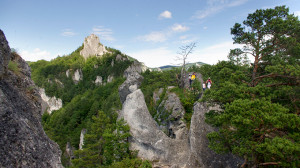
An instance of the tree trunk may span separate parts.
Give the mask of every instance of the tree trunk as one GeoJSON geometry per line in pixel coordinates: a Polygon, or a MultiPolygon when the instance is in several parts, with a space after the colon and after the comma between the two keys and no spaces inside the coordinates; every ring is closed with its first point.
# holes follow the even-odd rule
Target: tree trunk
{"type": "Polygon", "coordinates": [[[185,75],[186,77],[185,72],[185,59],[181,70],[181,82],[180,87],[183,88],[184,88],[184,84],[186,83],[184,83],[185,79],[185,75]]]}

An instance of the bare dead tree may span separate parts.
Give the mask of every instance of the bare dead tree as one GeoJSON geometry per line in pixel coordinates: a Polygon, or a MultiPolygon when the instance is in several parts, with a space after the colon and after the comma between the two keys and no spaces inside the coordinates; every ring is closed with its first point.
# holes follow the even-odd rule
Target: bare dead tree
{"type": "Polygon", "coordinates": [[[187,61],[188,56],[192,53],[194,48],[196,47],[196,43],[194,42],[191,43],[187,45],[183,46],[182,45],[179,49],[181,50],[178,52],[177,53],[179,56],[176,57],[176,60],[179,60],[183,62],[182,65],[180,78],[179,87],[182,88],[184,87],[184,80],[186,76],[186,72],[185,68],[187,61]]]}

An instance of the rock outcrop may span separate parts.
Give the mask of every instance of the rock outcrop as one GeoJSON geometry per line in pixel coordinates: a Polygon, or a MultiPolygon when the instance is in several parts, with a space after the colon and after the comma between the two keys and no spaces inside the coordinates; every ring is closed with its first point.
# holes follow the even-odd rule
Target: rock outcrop
{"type": "MultiPolygon", "coordinates": [[[[188,131],[185,125],[182,121],[184,113],[184,109],[180,104],[179,98],[173,93],[168,92],[165,99],[161,101],[160,106],[162,109],[163,113],[169,111],[169,115],[166,120],[164,120],[166,127],[172,129],[164,132],[158,123],[153,119],[148,110],[142,91],[138,88],[142,79],[137,71],[131,68],[132,72],[127,74],[127,79],[119,88],[119,93],[121,101],[123,105],[122,109],[119,113],[119,118],[124,118],[124,119],[130,127],[130,132],[132,136],[130,139],[130,150],[138,150],[138,157],[152,161],[154,163],[154,167],[173,167],[194,168],[198,167],[209,168],[221,168],[225,167],[230,168],[238,167],[242,160],[232,155],[219,155],[208,148],[208,139],[206,138],[206,134],[215,129],[205,123],[204,114],[212,109],[199,103],[195,104],[190,130],[188,131]]],[[[159,92],[154,95],[155,102],[158,103],[163,92],[162,88],[159,92]]]]}
{"type": "Polygon", "coordinates": [[[123,103],[123,107],[119,117],[123,118],[127,122],[130,127],[130,132],[132,136],[130,140],[131,144],[131,150],[139,150],[138,155],[140,158],[147,159],[153,161],[160,162],[158,163],[171,166],[175,165],[181,167],[189,167],[189,165],[186,161],[189,156],[189,148],[188,141],[184,140],[174,139],[168,137],[164,132],[159,129],[157,124],[152,117],[149,112],[146,105],[143,94],[139,88],[128,95],[125,102],[123,103]]]}
{"type": "Polygon", "coordinates": [[[70,73],[70,72],[69,68],[66,72],[66,76],[69,77],[70,73]]]}
{"type": "Polygon", "coordinates": [[[129,66],[124,72],[124,77],[126,77],[134,72],[136,72],[140,74],[141,73],[146,71],[147,69],[147,67],[142,63],[135,60],[132,64],[132,65],[129,66]]]}
{"type": "Polygon", "coordinates": [[[133,92],[141,85],[143,78],[140,74],[136,72],[131,72],[133,73],[127,74],[128,76],[126,80],[119,88],[119,92],[121,103],[124,103],[126,99],[127,95],[133,92]]]}
{"type": "Polygon", "coordinates": [[[81,69],[77,69],[74,73],[72,77],[73,80],[75,84],[78,84],[83,78],[83,74],[81,69]]]}
{"type": "Polygon", "coordinates": [[[41,99],[39,93],[30,77],[30,69],[27,63],[17,54],[11,54],[7,41],[2,31],[0,29],[0,52],[1,50],[0,57],[1,62],[0,65],[1,72],[0,87],[0,154],[0,167],[49,167],[58,168],[62,167],[60,159],[61,152],[59,149],[58,145],[48,138],[43,129],[41,123],[41,99]],[[17,69],[8,69],[8,61],[12,61],[13,64],[17,65],[17,69]]]}
{"type": "Polygon", "coordinates": [[[66,159],[67,157],[68,159],[68,161],[66,161],[65,166],[67,166],[67,167],[72,165],[72,160],[75,158],[73,150],[74,152],[75,150],[75,148],[71,146],[70,142],[67,142],[64,155],[66,159]]]}
{"type": "Polygon", "coordinates": [[[168,90],[167,89],[165,98],[164,98],[158,107],[156,117],[160,127],[170,138],[179,139],[187,139],[188,137],[188,131],[184,122],[184,117],[185,111],[182,105],[181,104],[179,97],[174,93],[173,93],[168,90]]]}
{"type": "Polygon", "coordinates": [[[89,35],[91,36],[86,37],[83,44],[83,48],[80,52],[80,56],[81,55],[86,59],[90,56],[101,56],[106,53],[108,52],[105,47],[105,46],[101,44],[98,36],[94,34],[89,35]]]}
{"type": "Polygon", "coordinates": [[[111,75],[109,75],[107,79],[107,83],[111,83],[113,81],[114,77],[111,75]]]}
{"type": "Polygon", "coordinates": [[[119,53],[116,57],[116,61],[124,61],[128,60],[128,58],[123,56],[120,54],[119,53]]]}
{"type": "Polygon", "coordinates": [[[84,137],[87,132],[87,130],[86,129],[82,129],[81,131],[80,138],[79,149],[82,149],[84,144],[84,137]]]}
{"type": "Polygon", "coordinates": [[[1,29],[0,32],[0,79],[1,79],[7,70],[8,65],[10,60],[10,53],[11,51],[7,41],[6,42],[6,38],[3,33],[1,29]]]}
{"type": "Polygon", "coordinates": [[[96,80],[93,82],[98,86],[102,85],[102,80],[103,80],[101,76],[96,76],[96,80]]]}
{"type": "Polygon", "coordinates": [[[208,147],[209,142],[206,136],[207,133],[214,131],[216,131],[216,128],[211,127],[210,125],[206,124],[205,119],[205,113],[209,112],[211,110],[215,110],[220,111],[221,109],[217,105],[212,107],[207,105],[206,103],[199,103],[199,102],[194,105],[194,112],[191,120],[190,133],[190,147],[192,155],[205,167],[219,168],[226,167],[239,167],[243,161],[239,158],[233,155],[229,154],[217,154],[209,148],[208,147]]]}
{"type": "Polygon", "coordinates": [[[40,87],[39,92],[43,101],[42,106],[42,113],[46,111],[50,114],[55,110],[60,110],[58,109],[62,108],[62,100],[58,98],[57,99],[54,95],[54,97],[50,97],[46,95],[45,90],[46,89],[41,88],[40,87]]]}

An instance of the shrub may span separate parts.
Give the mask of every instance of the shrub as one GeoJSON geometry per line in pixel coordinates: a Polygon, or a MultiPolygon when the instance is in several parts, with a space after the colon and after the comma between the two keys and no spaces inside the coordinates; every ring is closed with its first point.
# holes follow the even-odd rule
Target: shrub
{"type": "Polygon", "coordinates": [[[13,61],[9,61],[8,68],[9,70],[18,75],[20,72],[20,70],[18,66],[18,63],[13,61]]]}

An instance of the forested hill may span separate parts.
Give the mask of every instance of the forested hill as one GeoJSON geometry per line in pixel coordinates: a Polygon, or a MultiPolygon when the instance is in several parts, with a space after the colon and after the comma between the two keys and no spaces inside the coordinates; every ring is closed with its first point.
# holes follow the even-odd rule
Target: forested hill
{"type": "Polygon", "coordinates": [[[30,66],[32,70],[32,77],[36,84],[40,87],[45,88],[46,94],[49,96],[55,96],[62,99],[64,104],[69,103],[76,95],[81,94],[88,90],[92,90],[98,85],[102,85],[108,82],[113,78],[115,79],[122,78],[124,70],[133,62],[128,60],[126,55],[123,54],[119,51],[111,48],[107,49],[111,52],[106,54],[101,57],[90,57],[86,59],[79,54],[83,47],[83,45],[76,50],[69,55],[60,57],[50,61],[41,60],[36,62],[31,62],[30,66]],[[98,76],[98,80],[96,80],[98,76]]]}
{"type": "MultiPolygon", "coordinates": [[[[107,151],[102,154],[107,156],[105,163],[99,163],[105,165],[110,165],[114,161],[120,161],[125,158],[135,158],[128,148],[128,142],[124,144],[119,141],[129,136],[127,126],[121,122],[116,122],[117,118],[117,114],[116,110],[121,109],[121,105],[118,90],[119,85],[124,82],[125,78],[123,77],[124,71],[135,61],[130,61],[127,56],[123,54],[119,51],[111,48],[107,48],[107,53],[100,56],[92,56],[85,58],[80,53],[85,46],[81,46],[69,55],[63,56],[50,61],[41,60],[36,62],[31,62],[30,65],[32,72],[32,78],[37,86],[45,89],[46,96],[54,97],[62,99],[63,107],[56,111],[50,114],[45,112],[43,116],[43,127],[49,137],[53,140],[58,143],[63,153],[62,157],[62,161],[65,166],[70,166],[71,162],[70,158],[75,158],[74,150],[79,148],[81,131],[85,129],[89,129],[88,136],[100,136],[105,132],[120,129],[122,136],[113,138],[115,142],[107,142],[102,146],[106,148],[119,143],[123,145],[117,151],[122,153],[117,154],[112,151],[107,151]],[[98,124],[103,124],[101,127],[91,130],[98,124]],[[103,130],[96,130],[101,128],[103,130]]],[[[82,162],[74,160],[74,163],[80,165],[82,162]]],[[[84,163],[88,168],[91,163],[84,163]]],[[[136,161],[140,164],[144,163],[141,161],[136,161]]],[[[114,133],[110,136],[117,136],[114,133]]],[[[99,162],[96,158],[94,162],[99,162]]],[[[90,157],[94,157],[92,153],[90,157]]]]}

